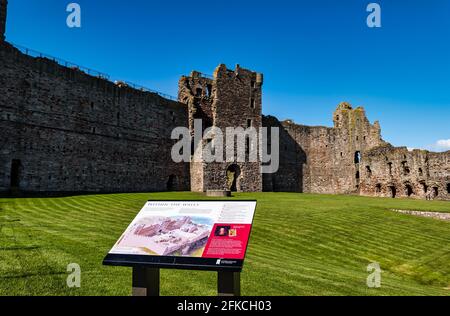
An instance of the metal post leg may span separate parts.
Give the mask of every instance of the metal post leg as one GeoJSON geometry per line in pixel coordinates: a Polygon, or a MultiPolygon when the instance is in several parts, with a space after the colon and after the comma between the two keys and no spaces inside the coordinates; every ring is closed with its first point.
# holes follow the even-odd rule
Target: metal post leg
{"type": "Polygon", "coordinates": [[[218,295],[221,296],[240,296],[240,273],[238,272],[225,272],[219,271],[218,274],[218,295]]]}
{"type": "Polygon", "coordinates": [[[160,296],[160,269],[156,268],[133,267],[132,284],[132,296],[160,296]]]}

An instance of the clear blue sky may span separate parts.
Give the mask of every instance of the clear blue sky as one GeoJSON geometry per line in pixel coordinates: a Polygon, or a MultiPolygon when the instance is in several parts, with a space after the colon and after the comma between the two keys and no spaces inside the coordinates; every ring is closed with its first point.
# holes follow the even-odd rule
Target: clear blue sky
{"type": "Polygon", "coordinates": [[[371,121],[380,120],[384,138],[394,144],[419,148],[430,148],[439,140],[450,139],[450,0],[390,0],[386,1],[338,0],[275,0],[180,1],[170,0],[72,0],[9,0],[7,40],[110,74],[114,78],[132,81],[172,95],[176,95],[178,78],[194,69],[210,74],[220,62],[232,67],[236,64],[264,73],[264,113],[274,115],[281,119],[290,118],[301,124],[331,126],[332,113],[339,102],[348,101],[355,106],[364,105],[371,121]],[[382,8],[382,29],[369,29],[366,24],[366,7],[369,2],[379,2],[382,8]],[[66,26],[66,5],[71,2],[78,2],[82,9],[82,29],[71,29],[66,26]]]}

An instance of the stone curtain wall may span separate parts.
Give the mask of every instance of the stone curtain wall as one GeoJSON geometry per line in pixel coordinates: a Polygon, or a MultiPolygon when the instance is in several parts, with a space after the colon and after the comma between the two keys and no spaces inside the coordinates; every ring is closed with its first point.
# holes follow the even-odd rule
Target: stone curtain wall
{"type": "Polygon", "coordinates": [[[273,175],[264,177],[264,184],[265,190],[302,192],[336,194],[348,194],[359,193],[361,177],[361,156],[363,152],[386,143],[381,139],[379,123],[371,124],[367,119],[363,108],[354,109],[347,103],[341,103],[334,114],[334,128],[298,125],[288,120],[280,123],[274,118],[264,118],[265,126],[281,126],[283,129],[280,146],[280,171],[273,175]]]}
{"type": "Polygon", "coordinates": [[[406,197],[420,199],[439,199],[450,200],[450,193],[448,192],[450,181],[450,152],[440,153],[433,153],[422,150],[417,150],[409,151],[406,147],[397,148],[390,146],[384,146],[372,150],[364,154],[363,158],[365,171],[362,175],[361,194],[369,196],[394,197],[406,197]]]}
{"type": "Polygon", "coordinates": [[[48,59],[27,57],[4,41],[0,46],[0,121],[1,127],[0,150],[0,191],[9,191],[16,183],[21,191],[48,192],[114,192],[189,190],[189,164],[173,164],[170,154],[172,145],[171,132],[175,126],[188,126],[187,109],[185,105],[165,99],[155,94],[132,89],[126,86],[120,87],[106,80],[87,75],[78,70],[63,67],[48,59]]]}

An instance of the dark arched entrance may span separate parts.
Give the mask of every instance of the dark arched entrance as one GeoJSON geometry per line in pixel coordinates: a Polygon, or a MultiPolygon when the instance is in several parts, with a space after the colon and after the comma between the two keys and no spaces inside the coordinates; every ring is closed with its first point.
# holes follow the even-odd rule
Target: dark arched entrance
{"type": "Polygon", "coordinates": [[[392,198],[396,198],[397,192],[396,188],[397,187],[393,186],[388,187],[390,188],[391,196],[392,198]]]}
{"type": "Polygon", "coordinates": [[[241,171],[239,166],[235,164],[228,166],[227,173],[227,186],[230,191],[235,192],[239,191],[240,189],[239,179],[241,174],[241,171]]]}
{"type": "Polygon", "coordinates": [[[411,197],[414,193],[414,191],[412,185],[408,184],[406,184],[405,187],[405,192],[408,197],[411,197]]]}
{"type": "Polygon", "coordinates": [[[166,186],[166,190],[169,191],[175,191],[177,187],[176,180],[177,180],[175,175],[170,175],[167,182],[166,186]]]}
{"type": "Polygon", "coordinates": [[[10,180],[10,186],[12,189],[16,189],[19,188],[20,184],[20,177],[21,161],[17,159],[13,159],[11,163],[10,180]]]}

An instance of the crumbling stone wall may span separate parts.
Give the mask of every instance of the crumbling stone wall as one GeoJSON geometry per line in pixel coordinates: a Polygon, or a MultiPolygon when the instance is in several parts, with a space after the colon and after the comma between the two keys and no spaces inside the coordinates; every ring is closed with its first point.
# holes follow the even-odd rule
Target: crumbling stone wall
{"type": "Polygon", "coordinates": [[[188,113],[185,105],[165,99],[156,94],[136,90],[124,85],[118,85],[103,79],[90,76],[78,70],[63,67],[48,59],[26,56],[7,43],[3,41],[0,45],[0,134],[0,191],[9,191],[16,186],[22,191],[47,192],[114,192],[189,190],[189,164],[175,164],[171,158],[171,131],[177,126],[188,126],[188,113]]]}
{"type": "MultiPolygon", "coordinates": [[[[191,131],[194,119],[203,119],[203,129],[213,126],[220,128],[224,134],[227,127],[241,127],[245,129],[250,126],[254,127],[258,133],[262,125],[262,88],[263,80],[261,74],[237,66],[235,70],[229,70],[225,65],[221,65],[216,68],[213,78],[206,78],[197,72],[192,72],[190,77],[181,77],[179,84],[179,102],[187,103],[189,110],[189,119],[191,131]]],[[[191,176],[192,190],[202,192],[208,190],[231,190],[229,178],[232,172],[236,178],[236,191],[262,191],[262,176],[260,172],[260,159],[255,162],[237,162],[237,160],[225,162],[215,162],[211,163],[195,162],[191,163],[191,176]]],[[[223,143],[227,141],[225,134],[223,143]]],[[[235,155],[237,151],[235,147],[235,155]]]]}
{"type": "Polygon", "coordinates": [[[360,189],[360,167],[361,153],[371,148],[385,144],[381,138],[379,122],[371,124],[366,117],[364,109],[360,107],[353,109],[349,103],[341,103],[334,114],[334,128],[298,125],[290,121],[279,122],[274,118],[264,120],[264,126],[282,126],[282,133],[280,141],[280,169],[275,175],[265,176],[265,182],[264,186],[266,190],[303,192],[335,194],[339,193],[343,194],[358,193],[360,189]]]}

